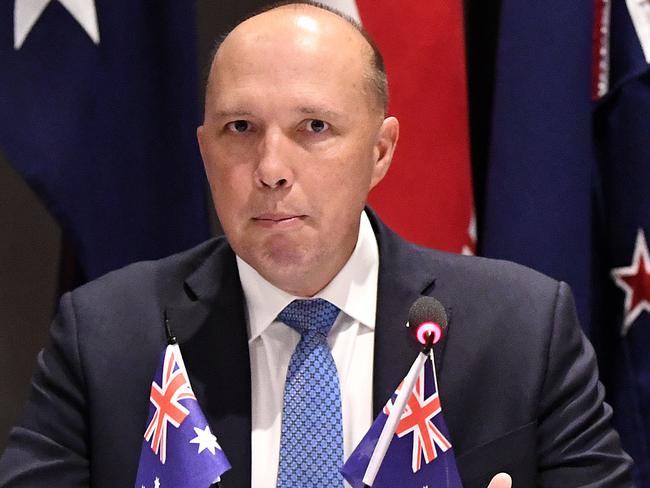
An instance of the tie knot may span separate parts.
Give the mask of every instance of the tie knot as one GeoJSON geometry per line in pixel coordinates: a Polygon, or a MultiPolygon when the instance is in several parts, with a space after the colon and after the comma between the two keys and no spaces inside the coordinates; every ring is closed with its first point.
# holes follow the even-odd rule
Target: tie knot
{"type": "Polygon", "coordinates": [[[278,316],[279,320],[297,331],[302,335],[308,331],[315,331],[327,336],[340,310],[331,303],[323,299],[302,299],[292,301],[289,305],[282,310],[278,316]]]}

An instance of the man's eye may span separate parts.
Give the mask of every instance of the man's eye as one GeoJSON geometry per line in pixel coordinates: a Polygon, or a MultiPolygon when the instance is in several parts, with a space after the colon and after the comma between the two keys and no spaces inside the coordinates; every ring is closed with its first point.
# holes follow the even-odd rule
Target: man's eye
{"type": "Polygon", "coordinates": [[[307,130],[311,132],[318,133],[325,131],[329,128],[329,124],[327,122],[317,119],[313,119],[308,121],[307,126],[307,130]]]}
{"type": "Polygon", "coordinates": [[[244,120],[237,120],[232,122],[228,123],[226,127],[231,131],[236,132],[242,133],[248,131],[250,128],[250,124],[248,121],[244,120]]]}

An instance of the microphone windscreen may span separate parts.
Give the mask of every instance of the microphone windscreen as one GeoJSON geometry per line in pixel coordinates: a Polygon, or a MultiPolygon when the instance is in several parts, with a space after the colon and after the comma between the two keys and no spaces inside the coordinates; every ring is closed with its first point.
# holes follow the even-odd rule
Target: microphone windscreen
{"type": "MultiPolygon", "coordinates": [[[[418,333],[421,324],[432,323],[437,324],[440,328],[440,335],[441,337],[448,324],[448,320],[446,312],[443,305],[436,299],[432,297],[424,296],[417,299],[410,308],[409,315],[409,325],[416,335],[416,336],[421,343],[422,341],[418,333]]],[[[441,338],[439,336],[435,342],[441,338]]]]}

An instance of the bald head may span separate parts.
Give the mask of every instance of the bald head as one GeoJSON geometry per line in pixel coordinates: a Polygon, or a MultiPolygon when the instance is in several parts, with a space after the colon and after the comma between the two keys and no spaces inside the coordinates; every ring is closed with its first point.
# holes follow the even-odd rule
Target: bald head
{"type": "Polygon", "coordinates": [[[243,47],[248,47],[255,51],[267,48],[277,49],[280,40],[287,45],[312,49],[314,56],[322,49],[329,62],[336,64],[335,57],[361,67],[359,87],[362,95],[367,97],[369,104],[385,113],[388,105],[388,85],[382,55],[362,26],[353,19],[331,8],[316,2],[306,1],[293,2],[289,1],[276,4],[248,18],[232,30],[216,48],[207,82],[206,95],[208,97],[215,76],[223,69],[228,69],[228,62],[232,60],[233,49],[236,56],[244,56],[243,47]]]}
{"type": "Polygon", "coordinates": [[[357,241],[360,218],[370,190],[381,181],[389,167],[399,134],[399,122],[393,117],[385,117],[383,104],[370,80],[372,48],[354,25],[338,15],[321,8],[303,4],[278,7],[250,18],[237,26],[225,39],[214,58],[206,98],[204,122],[196,131],[216,210],[225,235],[236,254],[273,285],[296,296],[312,296],[327,285],[349,259],[357,241]]]}

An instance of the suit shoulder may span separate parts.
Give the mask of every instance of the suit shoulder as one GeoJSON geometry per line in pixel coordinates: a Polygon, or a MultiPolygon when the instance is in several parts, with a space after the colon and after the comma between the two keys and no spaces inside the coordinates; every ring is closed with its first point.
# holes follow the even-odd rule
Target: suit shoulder
{"type": "Polygon", "coordinates": [[[419,254],[428,261],[433,273],[442,282],[455,283],[463,287],[468,294],[475,292],[483,296],[496,295],[502,300],[509,298],[520,299],[524,297],[544,297],[554,300],[560,285],[558,281],[540,272],[525,266],[509,261],[476,256],[468,256],[423,248],[415,245],[419,254]]]}
{"type": "Polygon", "coordinates": [[[461,269],[466,273],[481,275],[487,279],[498,280],[533,282],[539,284],[556,286],[558,281],[536,270],[514,262],[498,259],[476,256],[470,256],[441,252],[436,252],[440,263],[447,264],[452,268],[461,269]]]}
{"type": "Polygon", "coordinates": [[[224,237],[211,239],[187,250],[160,259],[136,262],[108,273],[71,291],[72,298],[75,303],[111,303],[129,301],[136,301],[146,298],[163,298],[174,292],[181,282],[207,259],[212,254],[225,251],[230,248],[224,237]]]}
{"type": "Polygon", "coordinates": [[[479,289],[482,294],[489,290],[496,292],[507,288],[512,290],[536,288],[538,292],[544,290],[553,295],[560,285],[557,281],[541,273],[516,263],[489,258],[456,254],[419,246],[401,237],[384,224],[372,210],[367,208],[366,211],[376,234],[380,250],[380,256],[388,257],[391,268],[389,272],[403,274],[406,282],[410,275],[422,277],[426,275],[436,282],[436,289],[443,283],[457,290],[462,295],[466,295],[464,290],[479,289]]]}

